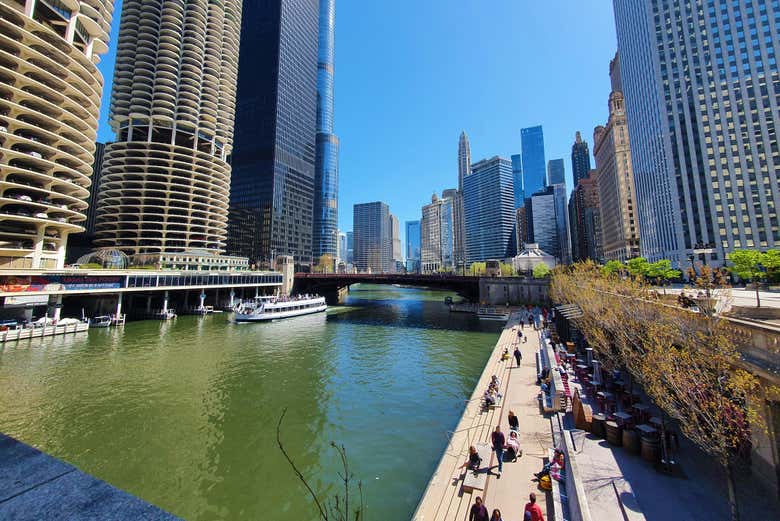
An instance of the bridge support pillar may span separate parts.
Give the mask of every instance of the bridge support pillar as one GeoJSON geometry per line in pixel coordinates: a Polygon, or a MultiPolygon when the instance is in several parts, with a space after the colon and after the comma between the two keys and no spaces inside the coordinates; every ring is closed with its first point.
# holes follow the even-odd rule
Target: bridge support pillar
{"type": "Polygon", "coordinates": [[[329,287],[320,290],[319,293],[324,296],[328,305],[337,305],[343,302],[348,293],[348,287],[343,287],[339,288],[335,287],[329,287]]]}

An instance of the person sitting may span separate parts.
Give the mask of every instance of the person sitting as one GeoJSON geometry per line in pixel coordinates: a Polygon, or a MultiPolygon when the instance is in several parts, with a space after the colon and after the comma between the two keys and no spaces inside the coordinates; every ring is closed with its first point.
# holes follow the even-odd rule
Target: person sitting
{"type": "Polygon", "coordinates": [[[509,359],[510,358],[510,354],[509,353],[508,348],[504,348],[504,350],[501,356],[501,361],[505,361],[509,359]]]}
{"type": "Polygon", "coordinates": [[[537,374],[537,379],[536,384],[539,385],[545,380],[549,377],[550,369],[549,367],[543,367],[541,373],[537,374]]]}
{"type": "Polygon", "coordinates": [[[550,475],[554,465],[556,468],[556,474],[558,474],[558,478],[555,479],[560,479],[560,474],[565,468],[564,457],[563,452],[559,449],[555,449],[554,453],[553,460],[545,464],[540,472],[534,474],[538,479],[545,475],[550,475]]]}
{"type": "Polygon", "coordinates": [[[482,459],[478,453],[477,449],[473,445],[469,447],[469,455],[468,460],[458,469],[466,468],[469,470],[476,472],[481,468],[482,459]]]}
{"type": "Polygon", "coordinates": [[[485,402],[486,406],[492,406],[496,404],[496,402],[497,398],[495,393],[492,388],[493,387],[489,387],[486,391],[483,398],[485,402]]]}
{"type": "Polygon", "coordinates": [[[519,431],[519,420],[517,416],[515,415],[514,411],[510,410],[508,414],[508,421],[510,428],[511,431],[519,431]]]}
{"type": "Polygon", "coordinates": [[[516,431],[510,431],[509,436],[506,440],[505,445],[505,450],[504,459],[506,460],[511,459],[513,462],[517,460],[518,457],[522,455],[519,443],[519,439],[516,431]]]}

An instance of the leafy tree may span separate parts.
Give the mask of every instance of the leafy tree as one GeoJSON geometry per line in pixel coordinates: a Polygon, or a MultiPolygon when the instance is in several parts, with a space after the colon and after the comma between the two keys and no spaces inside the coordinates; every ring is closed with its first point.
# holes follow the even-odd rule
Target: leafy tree
{"type": "Polygon", "coordinates": [[[475,262],[470,265],[470,274],[473,276],[483,276],[486,272],[486,262],[475,262]]]}
{"type": "Polygon", "coordinates": [[[775,277],[780,269],[780,250],[776,249],[765,251],[762,257],[761,263],[767,270],[769,276],[775,277]]]}
{"type": "Polygon", "coordinates": [[[612,275],[617,274],[625,270],[625,266],[620,261],[614,260],[609,260],[602,268],[602,272],[606,275],[612,275]]]}
{"type": "Polygon", "coordinates": [[[626,267],[628,271],[632,276],[637,277],[646,277],[650,265],[648,261],[643,257],[637,257],[630,259],[626,262],[626,267]]]}
{"type": "Polygon", "coordinates": [[[761,264],[764,256],[759,250],[736,250],[728,255],[728,259],[732,264],[730,271],[741,279],[756,283],[755,287],[757,307],[761,307],[759,288],[757,282],[763,279],[767,275],[761,268],[761,264]]]}
{"type": "Polygon", "coordinates": [[[332,255],[326,253],[320,256],[317,264],[314,268],[315,272],[327,274],[328,273],[332,273],[333,271],[334,260],[332,255]]]}
{"type": "Polygon", "coordinates": [[[515,274],[513,266],[509,264],[502,262],[501,264],[500,262],[501,275],[504,277],[510,277],[514,275],[515,274]]]}
{"type": "Polygon", "coordinates": [[[658,283],[664,282],[681,277],[681,272],[673,268],[670,260],[666,259],[662,259],[648,265],[646,275],[649,279],[653,279],[658,283]]]}
{"type": "Polygon", "coordinates": [[[542,279],[548,277],[552,273],[550,269],[545,263],[540,263],[533,267],[533,277],[537,279],[542,279]]]}

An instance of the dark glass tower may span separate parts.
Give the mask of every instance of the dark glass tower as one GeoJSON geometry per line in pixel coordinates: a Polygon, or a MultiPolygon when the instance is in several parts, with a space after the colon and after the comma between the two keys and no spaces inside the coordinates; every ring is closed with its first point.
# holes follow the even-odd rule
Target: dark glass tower
{"type": "Polygon", "coordinates": [[[529,197],[546,186],[546,167],[543,131],[542,126],[521,129],[522,162],[523,188],[525,197],[529,197]]]}
{"type": "Polygon", "coordinates": [[[252,262],[270,261],[276,255],[293,255],[297,263],[310,263],[312,259],[313,205],[315,189],[315,151],[317,120],[317,68],[319,0],[244,0],[240,49],[238,86],[228,238],[228,249],[231,253],[249,257],[252,262]]]}
{"type": "Polygon", "coordinates": [[[574,187],[576,188],[580,180],[588,178],[591,168],[589,147],[587,141],[582,140],[580,132],[576,132],[575,142],[572,146],[572,151],[571,155],[574,187]]]}
{"type": "Polygon", "coordinates": [[[317,93],[317,123],[315,169],[315,186],[313,224],[313,251],[315,259],[324,254],[329,254],[335,257],[337,253],[338,201],[338,159],[339,139],[333,134],[334,126],[334,58],[335,36],[335,0],[320,0],[317,93]]]}

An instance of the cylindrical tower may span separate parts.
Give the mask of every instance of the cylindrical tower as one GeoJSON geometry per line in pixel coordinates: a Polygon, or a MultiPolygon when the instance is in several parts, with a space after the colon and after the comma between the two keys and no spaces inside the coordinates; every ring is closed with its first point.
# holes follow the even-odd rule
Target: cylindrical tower
{"type": "Polygon", "coordinates": [[[328,254],[336,258],[338,251],[338,164],[339,142],[338,137],[333,134],[334,128],[334,61],[335,39],[335,0],[319,0],[319,26],[317,96],[317,128],[315,158],[315,189],[313,223],[313,252],[315,259],[324,254],[328,254]]]}
{"type": "Polygon", "coordinates": [[[111,105],[111,125],[117,135],[116,142],[108,146],[105,153],[96,228],[96,245],[121,249],[130,254],[155,254],[203,250],[216,254],[224,251],[230,179],[230,167],[227,161],[232,149],[241,13],[241,0],[200,0],[184,2],[173,0],[124,0],[122,11],[111,105]]]}
{"type": "Polygon", "coordinates": [[[113,7],[112,0],[60,0],[53,2],[30,0],[3,0],[0,4],[0,269],[54,269],[63,267],[68,234],[82,231],[90,183],[103,78],[96,66],[100,54],[106,52],[113,7]]]}

